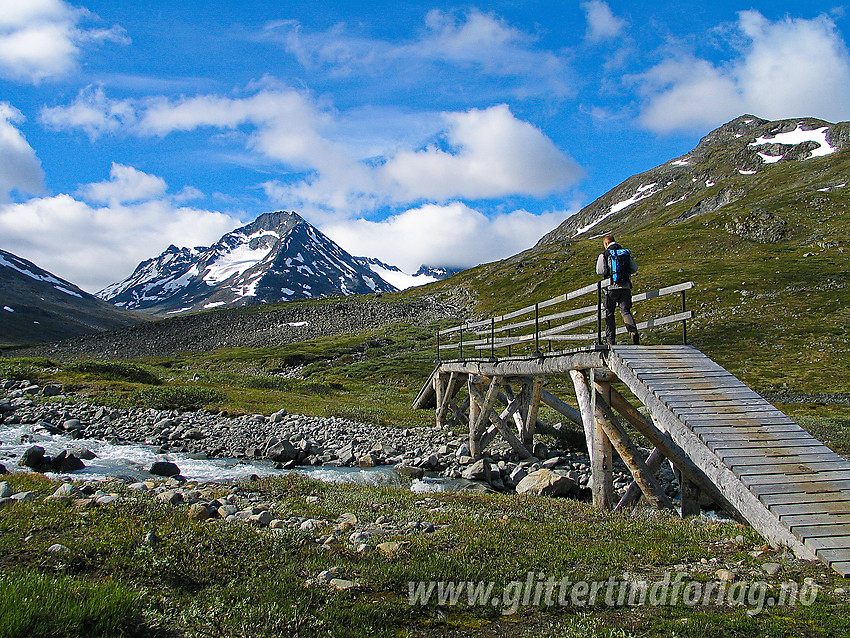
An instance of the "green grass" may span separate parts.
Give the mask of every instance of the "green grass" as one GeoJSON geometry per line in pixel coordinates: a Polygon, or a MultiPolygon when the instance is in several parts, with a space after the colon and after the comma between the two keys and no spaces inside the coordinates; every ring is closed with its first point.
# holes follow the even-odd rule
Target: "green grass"
{"type": "Polygon", "coordinates": [[[147,369],[133,363],[114,361],[101,361],[85,360],[71,363],[64,366],[64,371],[80,373],[83,379],[95,379],[118,380],[149,385],[160,385],[162,382],[161,378],[147,369]]]}
{"type": "Polygon", "coordinates": [[[25,380],[36,381],[47,376],[56,369],[57,364],[49,359],[41,357],[30,357],[8,358],[0,357],[0,378],[16,380],[25,380]]]}
{"type": "Polygon", "coordinates": [[[108,581],[100,581],[65,575],[49,575],[16,571],[0,575],[0,636],[37,636],[93,638],[97,637],[144,636],[144,631],[140,631],[142,598],[140,591],[108,581]]]}

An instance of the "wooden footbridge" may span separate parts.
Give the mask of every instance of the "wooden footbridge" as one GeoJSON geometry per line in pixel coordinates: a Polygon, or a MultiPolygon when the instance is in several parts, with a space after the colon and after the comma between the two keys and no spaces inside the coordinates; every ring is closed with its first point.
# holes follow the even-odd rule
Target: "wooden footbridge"
{"type": "MultiPolygon", "coordinates": [[[[683,345],[603,346],[601,295],[607,280],[507,314],[442,330],[437,337],[438,365],[414,402],[415,409],[435,408],[438,425],[468,424],[470,454],[478,459],[495,437],[503,437],[520,458],[533,459],[535,433],[555,433],[555,428],[538,418],[541,403],[582,427],[591,461],[593,502],[597,507],[619,509],[631,507],[643,496],[653,506],[672,509],[673,504],[654,476],[666,458],[675,467],[681,489],[682,516],[698,514],[702,495],[709,498],[740,521],[749,523],[773,545],[789,547],[798,557],[821,560],[845,577],[850,576],[850,464],[697,349],[687,345],[687,322],[694,314],[686,309],[685,292],[693,287],[691,282],[634,295],[634,303],[674,296],[675,311],[637,323],[640,330],[681,323],[683,345]],[[611,467],[616,452],[635,480],[620,500],[615,499],[611,467]],[[570,375],[578,410],[544,389],[548,378],[570,375]],[[645,458],[631,438],[626,423],[655,447],[645,458]],[[577,348],[556,349],[553,344],[572,341],[587,344],[577,348]],[[595,292],[596,303],[582,306],[574,302],[595,292]],[[576,331],[595,324],[596,334],[576,331]],[[640,411],[626,396],[635,397],[644,407],[640,411]]],[[[636,316],[646,315],[641,304],[636,316]]]]}

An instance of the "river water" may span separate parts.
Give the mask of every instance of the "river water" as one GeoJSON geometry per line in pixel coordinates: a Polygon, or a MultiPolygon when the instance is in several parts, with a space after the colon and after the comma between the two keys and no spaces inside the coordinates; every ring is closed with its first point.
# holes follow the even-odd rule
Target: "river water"
{"type": "Polygon", "coordinates": [[[253,476],[284,475],[294,471],[326,482],[407,487],[415,492],[454,491],[457,482],[439,477],[428,477],[411,481],[403,478],[390,465],[366,469],[342,467],[307,466],[289,470],[276,469],[271,462],[259,460],[229,459],[201,459],[178,453],[164,455],[157,453],[157,447],[141,444],[114,445],[102,440],[88,439],[72,439],[66,436],[50,433],[45,429],[32,425],[0,425],[0,462],[11,472],[30,470],[18,467],[18,461],[27,449],[34,445],[43,446],[46,455],[55,456],[64,450],[87,449],[97,456],[91,460],[84,460],[86,467],[70,474],[46,473],[48,477],[76,480],[103,480],[119,477],[140,481],[156,478],[147,471],[155,460],[170,460],[177,464],[183,477],[191,481],[204,482],[233,482],[253,476]]]}

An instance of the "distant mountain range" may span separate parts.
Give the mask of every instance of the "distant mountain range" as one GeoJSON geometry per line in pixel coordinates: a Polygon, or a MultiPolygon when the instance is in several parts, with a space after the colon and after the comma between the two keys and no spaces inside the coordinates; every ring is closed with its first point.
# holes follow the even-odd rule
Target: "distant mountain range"
{"type": "Polygon", "coordinates": [[[133,313],[121,310],[26,260],[0,249],[0,344],[4,346],[53,341],[121,327],[142,321],[142,317],[133,313]]]}
{"type": "Polygon", "coordinates": [[[369,268],[383,279],[400,290],[411,287],[423,285],[446,278],[462,270],[440,267],[431,267],[423,265],[412,275],[404,272],[396,266],[389,265],[375,258],[365,257],[355,257],[356,261],[369,268]]]}
{"type": "Polygon", "coordinates": [[[295,213],[286,211],[263,214],[251,223],[226,234],[210,247],[180,248],[172,245],[158,257],[142,262],[129,277],[98,292],[98,296],[120,307],[170,314],[325,296],[390,292],[398,289],[359,259],[355,258],[295,213]]]}
{"type": "Polygon", "coordinates": [[[91,332],[106,330],[149,319],[151,315],[174,315],[210,309],[320,297],[391,292],[436,281],[457,272],[451,269],[422,267],[413,276],[374,258],[352,256],[293,211],[262,214],[254,222],[226,234],[210,247],[180,248],[172,244],[159,256],[142,262],[127,279],[104,288],[94,296],[10,252],[0,251],[0,345],[13,345],[58,340],[91,332]]]}

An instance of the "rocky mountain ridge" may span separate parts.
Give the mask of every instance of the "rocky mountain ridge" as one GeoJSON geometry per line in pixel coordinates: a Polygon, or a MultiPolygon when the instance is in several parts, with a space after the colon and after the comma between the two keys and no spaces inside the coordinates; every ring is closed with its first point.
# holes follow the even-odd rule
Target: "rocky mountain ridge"
{"type": "Polygon", "coordinates": [[[632,229],[675,211],[672,223],[680,222],[702,213],[711,212],[738,200],[770,176],[774,168],[792,163],[812,162],[812,181],[821,189],[837,189],[846,187],[847,181],[827,180],[817,185],[817,160],[850,147],[850,122],[834,123],[812,118],[800,118],[777,121],[769,121],[750,115],[743,115],[707,134],[691,152],[629,178],[584,208],[541,239],[538,246],[595,236],[620,228],[632,229]]]}
{"type": "Polygon", "coordinates": [[[75,285],[8,251],[0,250],[0,345],[15,345],[58,340],[126,326],[142,321],[142,317],[120,309],[84,291],[75,285]]]}

